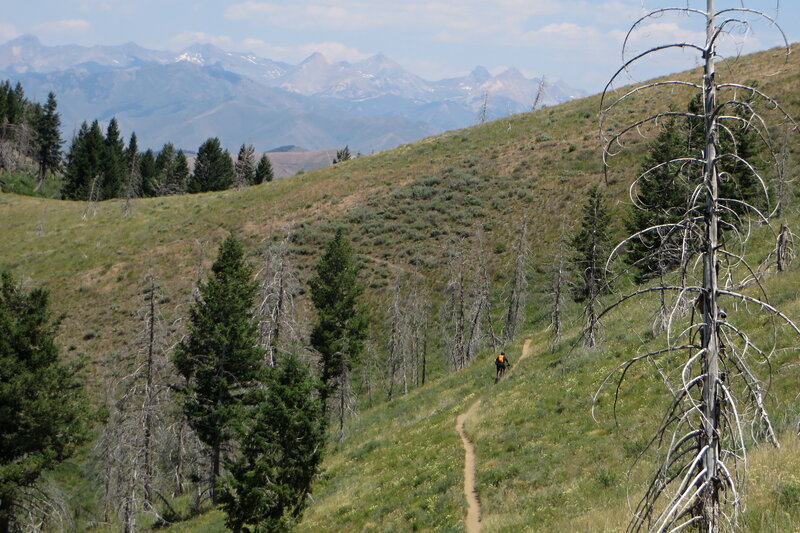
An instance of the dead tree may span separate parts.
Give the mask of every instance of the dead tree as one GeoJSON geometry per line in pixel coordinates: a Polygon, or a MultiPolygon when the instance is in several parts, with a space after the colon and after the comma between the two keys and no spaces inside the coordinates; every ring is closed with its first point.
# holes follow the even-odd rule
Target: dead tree
{"type": "Polygon", "coordinates": [[[786,204],[790,201],[793,195],[793,185],[796,180],[792,176],[791,160],[790,156],[791,150],[791,140],[793,129],[790,125],[786,125],[782,130],[775,162],[775,203],[776,203],[773,217],[780,217],[786,204]]]}
{"type": "MultiPolygon", "coordinates": [[[[472,353],[478,352],[487,338],[493,352],[497,350],[498,345],[503,342],[496,333],[492,316],[493,308],[491,294],[491,280],[492,276],[488,259],[489,255],[485,253],[484,238],[483,232],[479,230],[476,234],[476,250],[471,254],[477,259],[477,273],[479,280],[479,284],[475,306],[475,317],[470,339],[474,344],[472,353]]],[[[524,299],[524,290],[521,277],[516,298],[519,305],[524,299]]],[[[520,310],[517,306],[515,315],[518,320],[520,310]]]]}
{"type": "Polygon", "coordinates": [[[775,248],[776,266],[777,272],[784,272],[793,258],[793,247],[794,237],[787,224],[782,224],[780,231],[776,240],[776,250],[775,248]]]}
{"type": "Polygon", "coordinates": [[[408,343],[408,338],[407,334],[408,330],[401,302],[401,283],[400,276],[397,276],[392,290],[392,297],[388,316],[390,328],[390,332],[388,346],[388,358],[387,362],[388,370],[388,382],[387,400],[391,401],[393,397],[396,380],[396,376],[398,369],[403,363],[406,355],[406,351],[408,343]]]}
{"type": "Polygon", "coordinates": [[[488,337],[493,344],[499,342],[493,332],[491,321],[488,267],[483,259],[485,255],[480,245],[480,235],[473,246],[466,238],[458,242],[450,256],[449,266],[450,274],[445,290],[445,301],[442,307],[443,338],[447,344],[449,365],[456,370],[463,369],[481,347],[488,337]]]}
{"type": "Polygon", "coordinates": [[[555,345],[561,342],[563,334],[563,327],[562,320],[564,301],[564,297],[569,289],[568,268],[566,257],[565,243],[566,241],[565,231],[562,226],[562,231],[559,240],[559,246],[555,257],[551,267],[551,278],[549,291],[549,295],[551,303],[550,308],[550,322],[548,327],[552,332],[553,337],[551,342],[555,345]]]}
{"type": "Polygon", "coordinates": [[[421,278],[400,273],[396,277],[392,290],[392,297],[387,315],[387,321],[389,330],[388,355],[386,366],[388,382],[387,400],[394,398],[396,387],[402,387],[402,394],[407,394],[410,387],[424,384],[426,377],[430,304],[428,296],[418,287],[424,282],[421,278]]]}
{"type": "Polygon", "coordinates": [[[739,272],[753,273],[743,255],[747,238],[745,209],[766,223],[764,213],[751,204],[719,195],[721,180],[729,178],[720,170],[727,160],[744,166],[762,186],[766,206],[769,200],[764,180],[752,163],[743,159],[738,153],[734,128],[754,128],[768,149],[771,145],[761,106],[794,124],[775,101],[755,88],[734,82],[722,83],[716,74],[719,40],[736,27],[747,27],[750,18],[760,18],[777,27],[772,19],[760,12],[742,7],[715,11],[714,0],[706,0],[706,10],[681,7],[654,10],[634,23],[623,44],[623,65],[606,87],[601,102],[601,132],[606,135],[604,161],[622,149],[629,134],[642,133],[660,121],[673,118],[702,122],[705,140],[701,151],[660,163],[637,178],[636,182],[657,167],[679,166],[695,181],[685,214],[678,221],[646,229],[625,239],[614,252],[646,232],[668,231],[678,233],[686,257],[677,273],[661,279],[675,282],[646,287],[618,299],[602,315],[631,298],[654,293],[672,294],[672,308],[666,328],[667,346],[632,358],[620,366],[616,396],[630,366],[642,361],[654,362],[670,392],[671,403],[648,447],[659,456],[659,466],[635,511],[627,531],[658,532],[696,530],[712,533],[737,529],[746,465],[745,429],[748,423],[757,428],[752,437],[764,437],[777,443],[763,402],[764,390],[753,369],[752,358],[768,360],[771,350],[764,350],[720,308],[722,298],[755,306],[781,320],[800,333],[795,323],[769,304],[765,294],[758,298],[743,294],[734,280],[739,272]],[[615,98],[611,86],[631,67],[652,55],[671,50],[695,51],[704,62],[701,81],[669,80],[640,85],[615,98]],[[654,19],[671,15],[698,17],[706,30],[703,43],[682,42],[655,46],[626,60],[628,44],[635,32],[654,19]],[[613,114],[626,102],[661,89],[682,89],[702,95],[701,113],[661,111],[621,127],[605,128],[620,116],[613,114]],[[687,298],[694,301],[694,312],[685,320],[678,311],[687,298]],[[730,150],[721,150],[723,137],[730,139],[730,150]],[[686,351],[686,358],[674,357],[686,351]]]}
{"type": "Polygon", "coordinates": [[[441,323],[444,327],[443,338],[447,344],[448,360],[451,367],[457,370],[465,367],[469,355],[465,341],[465,332],[467,320],[468,295],[466,268],[462,252],[458,251],[451,258],[450,265],[450,277],[445,288],[445,302],[442,307],[443,315],[441,323]]]}
{"type": "Polygon", "coordinates": [[[275,366],[278,353],[290,346],[299,344],[300,333],[298,329],[294,296],[299,286],[289,255],[289,235],[284,240],[267,248],[263,269],[259,274],[261,280],[260,301],[257,310],[260,344],[265,350],[266,362],[268,366],[275,366]]]}
{"type": "Polygon", "coordinates": [[[485,91],[483,96],[483,100],[478,113],[478,123],[481,124],[485,123],[488,119],[489,106],[490,96],[489,91],[485,91]]]}
{"type": "Polygon", "coordinates": [[[125,532],[135,531],[136,515],[142,511],[157,514],[154,504],[156,494],[168,477],[156,467],[158,451],[171,409],[169,394],[171,379],[168,351],[172,348],[170,331],[159,311],[160,291],[151,276],[144,292],[145,307],[140,311],[142,328],[131,345],[131,350],[116,362],[116,382],[110,420],[96,446],[96,451],[104,465],[104,486],[107,516],[111,507],[116,507],[125,532]]]}
{"type": "Polygon", "coordinates": [[[535,111],[540,105],[544,97],[546,85],[546,78],[544,74],[540,80],[534,100],[531,111],[535,111]]]}
{"type": "Polygon", "coordinates": [[[100,176],[96,176],[91,180],[91,184],[87,202],[81,217],[84,221],[90,218],[94,218],[97,213],[97,204],[100,199],[101,189],[99,185],[100,180],[100,176]]]}
{"type": "Polygon", "coordinates": [[[528,282],[527,277],[527,271],[530,255],[530,247],[527,238],[528,217],[523,220],[515,248],[514,264],[511,285],[511,292],[503,332],[503,338],[506,343],[515,337],[520,322],[524,320],[524,312],[527,295],[528,282]]]}
{"type": "Polygon", "coordinates": [[[414,363],[413,368],[413,380],[416,386],[424,386],[427,372],[427,354],[428,350],[431,304],[429,295],[425,291],[420,289],[421,281],[415,281],[412,285],[407,307],[410,318],[410,347],[414,363]]]}

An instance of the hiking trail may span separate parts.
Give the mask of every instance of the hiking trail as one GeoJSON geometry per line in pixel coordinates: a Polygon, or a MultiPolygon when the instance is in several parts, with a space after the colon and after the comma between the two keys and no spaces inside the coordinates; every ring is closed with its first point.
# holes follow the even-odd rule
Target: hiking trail
{"type": "MultiPolygon", "coordinates": [[[[479,533],[481,516],[479,499],[475,486],[476,462],[475,446],[466,433],[465,428],[465,422],[479,406],[481,400],[477,399],[469,408],[466,412],[459,415],[456,420],[456,431],[460,437],[465,451],[464,472],[464,491],[468,504],[468,510],[465,522],[467,533],[479,533]]],[[[531,339],[529,338],[524,341],[521,355],[517,363],[527,358],[530,353],[531,343],[531,339]]]]}

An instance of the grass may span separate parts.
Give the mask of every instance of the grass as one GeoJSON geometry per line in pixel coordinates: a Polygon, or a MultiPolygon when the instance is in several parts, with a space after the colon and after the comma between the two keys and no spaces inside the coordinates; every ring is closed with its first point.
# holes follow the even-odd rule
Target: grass
{"type": "MultiPolygon", "coordinates": [[[[400,399],[364,412],[348,426],[347,438],[331,450],[300,531],[462,531],[466,503],[462,491],[463,452],[454,429],[455,418],[479,398],[482,406],[465,427],[478,448],[477,485],[482,508],[482,532],[550,531],[622,531],[654,466],[652,455],[646,453],[641,464],[632,469],[671,398],[651,364],[632,368],[623,384],[615,417],[612,409],[613,385],[598,397],[595,421],[592,415],[593,397],[603,380],[632,355],[663,344],[663,337],[651,335],[651,316],[658,303],[653,299],[629,302],[604,321],[603,344],[594,350],[575,345],[579,315],[574,307],[568,315],[573,322],[566,341],[554,348],[545,329],[535,326],[527,333],[533,340],[534,354],[518,364],[508,378],[493,386],[493,354],[485,354],[465,370],[439,380],[400,399]]],[[[800,525],[800,466],[796,385],[800,371],[795,350],[775,352],[769,403],[783,446],[779,451],[768,445],[753,445],[749,458],[748,490],[741,519],[746,531],[796,531],[800,525]]],[[[791,316],[800,316],[800,296],[793,289],[800,281],[800,272],[795,265],[789,273],[765,276],[765,287],[772,295],[792,291],[781,307],[791,316]]],[[[772,326],[755,309],[729,305],[730,319],[750,331],[757,342],[769,342],[772,326]]],[[[750,260],[763,258],[770,241],[770,233],[761,227],[751,241],[750,260]]],[[[519,354],[520,345],[506,347],[506,353],[519,354]]],[[[799,345],[795,337],[787,345],[799,345]]]]}
{"type": "MultiPolygon", "coordinates": [[[[562,232],[574,224],[589,186],[605,180],[618,235],[628,203],[627,189],[647,141],[636,138],[605,175],[600,159],[596,117],[599,98],[594,97],[437,136],[329,168],[241,190],[134,201],[126,218],[123,200],[86,204],[2,193],[0,199],[0,268],[9,268],[24,282],[50,288],[56,311],[66,313],[59,339],[69,354],[86,354],[92,362],[90,385],[100,403],[112,353],[124,353],[139,326],[134,313],[142,304],[143,278],[153,272],[169,300],[164,309],[175,319],[184,316],[196,280],[209,268],[219,244],[230,230],[241,236],[256,263],[264,246],[290,232],[297,277],[304,284],[324,243],[340,225],[346,228],[365,264],[364,275],[374,312],[374,352],[382,350],[382,302],[389,301],[390,281],[403,272],[418,272],[435,296],[447,276],[448,250],[461,240],[481,237],[485,245],[474,252],[485,258],[495,289],[495,305],[502,306],[500,290],[509,278],[514,238],[526,214],[534,228],[529,319],[524,328],[537,349],[505,381],[493,386],[493,354],[483,352],[467,370],[449,374],[442,353],[432,350],[430,383],[391,402],[365,409],[348,423],[345,440],[332,446],[299,531],[462,531],[466,506],[462,491],[463,452],[454,428],[456,416],[480,397],[482,408],[466,426],[478,449],[478,489],[482,498],[484,531],[620,531],[630,513],[626,499],[630,488],[632,503],[646,478],[647,467],[627,473],[667,399],[660,382],[645,365],[631,372],[622,393],[616,426],[608,393],[600,396],[597,422],[591,418],[592,396],[602,380],[643,343],[654,343],[651,325],[652,305],[640,300],[623,306],[605,322],[601,349],[570,348],[580,325],[580,308],[569,304],[567,342],[552,348],[546,330],[548,268],[562,232]]],[[[793,433],[798,413],[796,351],[778,351],[773,362],[777,373],[768,398],[786,445],[780,450],[757,448],[750,456],[752,486],[743,520],[751,531],[790,531],[800,528],[796,502],[800,475],[793,433]]],[[[743,73],[766,80],[760,88],[785,99],[791,113],[800,110],[796,62],[780,76],[761,76],[776,71],[779,59],[766,51],[720,69],[720,77],[743,73]]],[[[788,274],[766,277],[766,287],[789,316],[800,317],[800,280],[795,266],[788,274]]],[[[224,531],[223,513],[214,510],[167,529],[168,531],[224,531]]],[[[768,322],[738,303],[728,311],[747,328],[766,339],[768,322]]],[[[756,264],[767,256],[775,240],[765,228],[758,228],[748,252],[756,264]]],[[[631,103],[624,119],[639,117],[651,104],[642,100],[631,103]]],[[[682,107],[689,98],[676,90],[658,103],[682,107]]],[[[64,484],[80,485],[74,472],[64,474],[64,484]]],[[[798,345],[788,332],[780,330],[780,340],[798,345]]],[[[788,212],[786,222],[797,227],[797,212],[788,212]]],[[[91,499],[90,493],[74,488],[80,498],[91,499]]],[[[520,350],[519,344],[506,347],[512,355],[520,350]]],[[[301,294],[301,310],[309,308],[301,294]]]]}

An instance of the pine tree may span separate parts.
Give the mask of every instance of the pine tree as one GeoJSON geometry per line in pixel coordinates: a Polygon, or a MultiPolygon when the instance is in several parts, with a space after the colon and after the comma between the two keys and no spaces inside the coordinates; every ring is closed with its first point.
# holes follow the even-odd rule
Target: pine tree
{"type": "Polygon", "coordinates": [[[119,130],[118,124],[116,119],[112,118],[106,132],[102,162],[103,171],[101,199],[109,199],[119,197],[122,193],[125,180],[126,171],[125,164],[124,143],[119,130]]]}
{"type": "MultiPolygon", "coordinates": [[[[10,82],[6,80],[0,83],[0,128],[6,124],[8,120],[7,113],[7,107],[8,95],[11,90],[10,82]]],[[[0,132],[2,132],[1,128],[0,132]]]]}
{"type": "MultiPolygon", "coordinates": [[[[739,214],[748,214],[749,209],[738,202],[745,202],[761,209],[766,202],[761,184],[751,169],[740,160],[746,161],[757,168],[760,162],[757,157],[759,140],[756,128],[750,125],[747,119],[749,112],[745,102],[727,108],[725,113],[743,119],[739,121],[729,121],[726,129],[719,134],[719,154],[723,154],[719,161],[719,170],[722,177],[719,184],[719,195],[721,199],[731,199],[735,202],[725,202],[726,207],[739,214]]],[[[688,105],[688,112],[698,117],[690,119],[689,148],[700,158],[705,141],[704,137],[703,106],[702,100],[698,94],[688,105]]],[[[739,223],[727,212],[722,218],[733,225],[739,223]]],[[[747,85],[757,87],[757,82],[748,82],[747,85]]]]}
{"type": "Polygon", "coordinates": [[[221,244],[218,256],[212,267],[212,278],[199,286],[199,296],[191,310],[187,337],[177,347],[174,360],[177,370],[186,380],[187,385],[184,391],[184,412],[200,440],[211,448],[211,497],[215,504],[217,500],[216,484],[220,471],[223,445],[231,439],[234,424],[239,416],[246,397],[254,385],[262,367],[263,352],[258,346],[258,327],[253,315],[253,305],[258,286],[252,279],[252,268],[246,264],[241,242],[231,235],[221,244]]]}
{"type": "Polygon", "coordinates": [[[123,197],[130,199],[139,197],[142,193],[141,158],[138,148],[138,140],[134,131],[130,136],[129,144],[124,153],[125,177],[125,181],[123,189],[123,197]]]}
{"type": "Polygon", "coordinates": [[[574,294],[576,301],[586,302],[584,312],[587,323],[586,338],[586,345],[595,346],[596,308],[596,298],[607,290],[603,280],[606,274],[605,263],[609,251],[610,237],[608,233],[610,222],[610,217],[607,212],[604,196],[599,186],[594,186],[589,192],[587,202],[583,209],[583,214],[579,231],[573,238],[572,245],[576,253],[573,263],[579,275],[579,280],[576,284],[574,294]]]}
{"type": "Polygon", "coordinates": [[[23,88],[20,82],[17,82],[13,90],[9,90],[6,95],[6,118],[9,124],[21,124],[24,118],[25,104],[26,101],[23,88]]]}
{"type": "Polygon", "coordinates": [[[681,259],[681,232],[675,227],[665,226],[681,221],[685,212],[691,191],[688,173],[694,166],[684,161],[674,161],[687,157],[687,133],[676,120],[667,120],[650,146],[641,170],[642,176],[638,182],[637,205],[632,206],[627,227],[629,234],[639,234],[631,242],[627,259],[632,264],[636,265],[637,281],[643,281],[662,274],[677,266],[681,259]],[[657,229],[649,229],[657,226],[664,226],[657,229]]]}
{"type": "Polygon", "coordinates": [[[77,366],[62,363],[55,340],[58,321],[49,309],[49,293],[41,289],[26,291],[17,285],[9,273],[5,272],[0,275],[0,427],[2,431],[0,442],[0,533],[16,532],[15,517],[20,507],[23,489],[34,484],[42,473],[72,455],[77,448],[88,439],[90,417],[77,366]]]}
{"type": "Polygon", "coordinates": [[[157,195],[157,169],[155,161],[155,155],[151,149],[147,149],[141,156],[139,164],[139,168],[142,182],[142,195],[146,197],[152,197],[157,195]]]}
{"type": "Polygon", "coordinates": [[[67,160],[62,191],[63,198],[73,200],[82,200],[97,199],[100,187],[102,183],[103,172],[104,136],[96,120],[89,126],[84,122],[73,140],[67,155],[67,160]]]}
{"type": "Polygon", "coordinates": [[[192,193],[222,190],[230,188],[234,182],[235,173],[234,168],[229,152],[222,149],[218,138],[210,138],[200,146],[195,165],[194,173],[190,181],[188,190],[192,193]]]}
{"type": "MultiPolygon", "coordinates": [[[[367,310],[359,301],[364,288],[358,281],[359,267],[353,249],[345,237],[343,231],[339,228],[316,267],[316,274],[309,282],[312,294],[312,300],[318,313],[318,321],[311,334],[311,344],[321,355],[321,395],[324,410],[326,400],[337,390],[341,392],[342,380],[346,378],[353,365],[357,363],[362,353],[368,325],[367,310]]],[[[344,414],[340,411],[340,423],[344,414]]]]}
{"type": "Polygon", "coordinates": [[[172,180],[173,161],[175,154],[174,144],[170,143],[165,143],[155,159],[156,175],[153,180],[153,186],[156,196],[162,196],[170,194],[169,189],[169,184],[172,180]]]}
{"type": "Polygon", "coordinates": [[[171,189],[173,194],[182,194],[187,192],[188,183],[190,175],[189,165],[186,156],[182,150],[178,150],[175,157],[173,165],[173,180],[171,184],[171,189]]]}
{"type": "Polygon", "coordinates": [[[256,407],[249,412],[238,432],[241,456],[229,464],[230,474],[219,498],[227,515],[226,524],[235,532],[247,531],[278,532],[288,531],[300,518],[321,460],[325,434],[323,418],[315,384],[306,368],[292,353],[281,359],[278,366],[270,368],[269,378],[263,390],[259,391],[256,407]]]}
{"type": "Polygon", "coordinates": [[[36,125],[36,133],[37,151],[36,158],[39,165],[39,183],[43,182],[46,176],[47,172],[56,172],[60,169],[61,163],[61,147],[64,142],[61,138],[60,129],[60,116],[57,110],[57,103],[55,93],[49,92],[47,102],[43,109],[43,113],[36,125]]]}
{"type": "Polygon", "coordinates": [[[255,173],[256,169],[255,158],[255,150],[253,146],[243,144],[240,149],[235,166],[235,180],[237,187],[242,187],[252,185],[255,181],[255,173]]]}
{"type": "Polygon", "coordinates": [[[267,154],[263,154],[257,166],[254,178],[254,184],[259,184],[273,181],[274,177],[273,169],[269,158],[267,154]]]}

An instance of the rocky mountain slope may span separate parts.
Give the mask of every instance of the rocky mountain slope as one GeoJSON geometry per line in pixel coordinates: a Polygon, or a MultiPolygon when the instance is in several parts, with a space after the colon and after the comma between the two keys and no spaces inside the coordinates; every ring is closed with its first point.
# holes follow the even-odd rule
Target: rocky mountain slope
{"type": "MultiPolygon", "coordinates": [[[[317,52],[296,66],[247,54],[228,52],[208,44],[196,44],[178,53],[145,49],[133,43],[116,46],[45,46],[34,36],[24,36],[0,45],[0,77],[20,81],[33,99],[44,99],[51,89],[58,97],[67,138],[84,120],[117,118],[124,133],[136,131],[141,146],[157,149],[167,140],[186,150],[196,149],[209,135],[218,136],[231,151],[243,143],[252,143],[262,151],[279,145],[296,144],[314,150],[348,145],[357,152],[371,153],[447,130],[475,124],[487,93],[490,99],[487,116],[488,120],[530,110],[539,87],[539,79],[528,79],[513,68],[494,77],[481,67],[465,77],[432,82],[421,79],[381,53],[358,63],[332,62],[317,52]]],[[[558,83],[548,84],[540,103],[553,104],[581,96],[581,92],[558,83]]]]}

